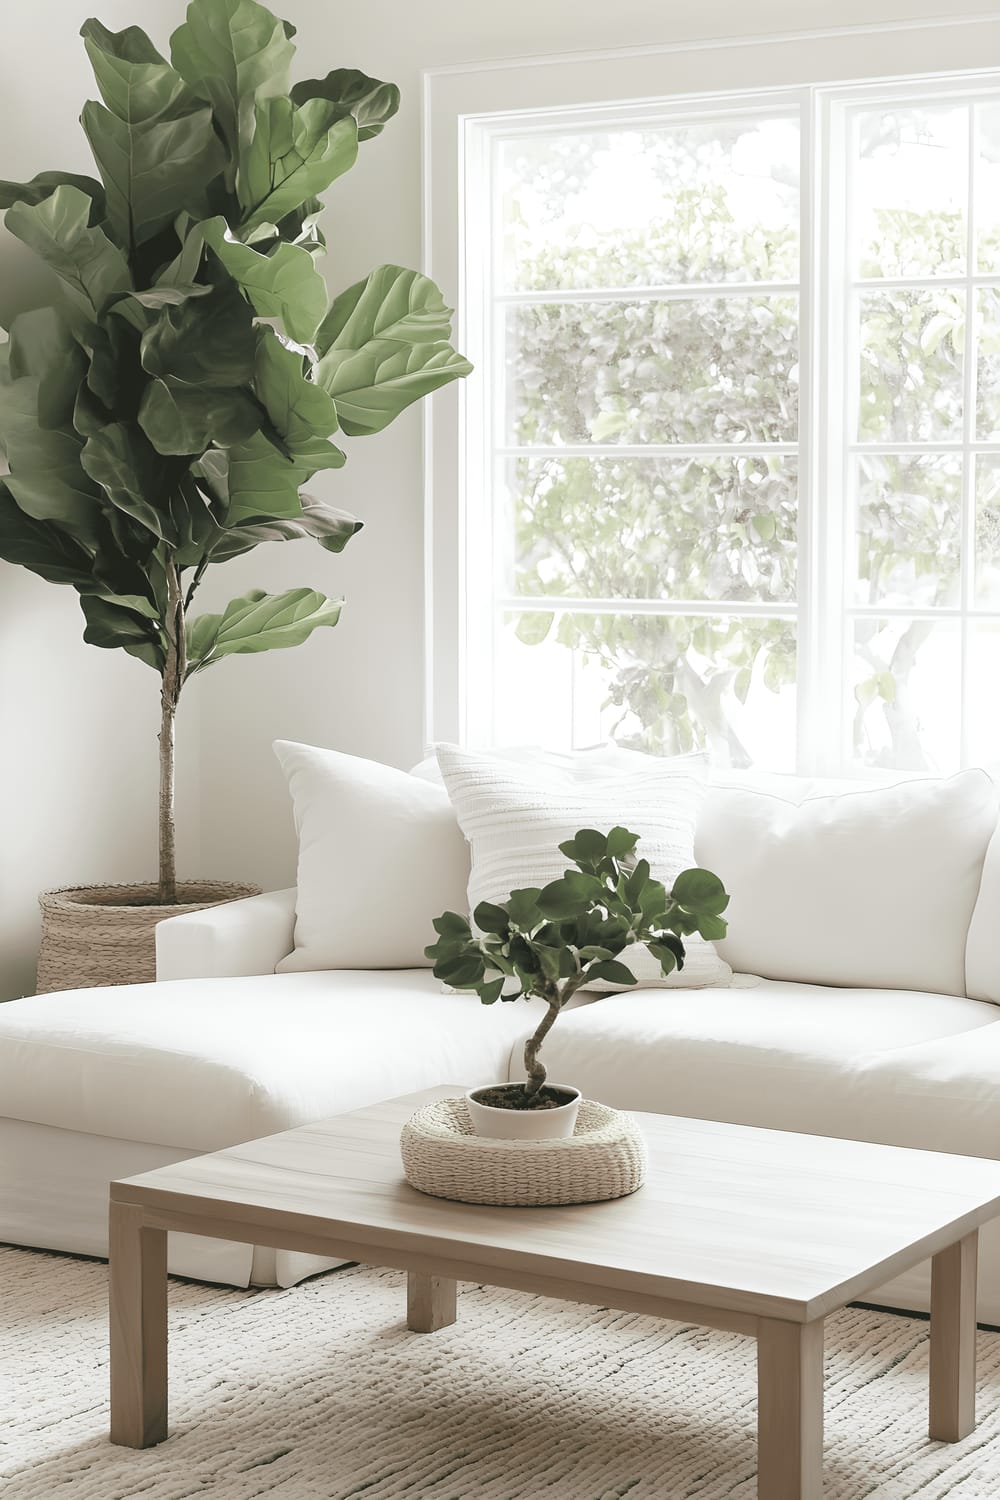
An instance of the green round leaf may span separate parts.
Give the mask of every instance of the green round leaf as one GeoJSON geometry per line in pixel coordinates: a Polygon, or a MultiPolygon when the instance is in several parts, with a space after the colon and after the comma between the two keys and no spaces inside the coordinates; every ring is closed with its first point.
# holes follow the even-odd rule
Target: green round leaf
{"type": "Polygon", "coordinates": [[[607,853],[618,860],[626,857],[633,852],[638,842],[639,836],[620,826],[616,826],[609,832],[606,842],[607,853]]]}
{"type": "Polygon", "coordinates": [[[595,963],[587,969],[587,975],[588,981],[600,979],[616,984],[629,985],[635,985],[637,980],[634,974],[623,964],[615,960],[605,960],[595,963]]]}
{"type": "Polygon", "coordinates": [[[509,930],[510,923],[507,912],[499,906],[484,901],[478,904],[473,913],[473,918],[477,927],[483,932],[505,935],[509,930]]]}
{"type": "Polygon", "coordinates": [[[433,971],[435,977],[456,988],[473,988],[481,982],[485,975],[485,965],[483,959],[476,954],[461,955],[435,963],[433,971]]]}
{"type": "Polygon", "coordinates": [[[667,976],[675,970],[683,968],[685,956],[685,950],[680,939],[668,934],[663,934],[658,942],[649,942],[648,947],[651,954],[659,961],[663,975],[667,976]]]}
{"type": "Polygon", "coordinates": [[[450,911],[446,911],[433,920],[433,926],[436,932],[445,937],[461,939],[468,939],[472,936],[468,920],[464,917],[450,911]]]}
{"type": "Polygon", "coordinates": [[[578,831],[573,840],[574,852],[570,857],[579,862],[596,862],[604,856],[608,849],[608,837],[594,829],[585,828],[578,831]]]}
{"type": "Polygon", "coordinates": [[[686,909],[698,915],[718,915],[727,908],[730,899],[720,879],[710,871],[698,868],[683,871],[674,882],[672,893],[674,899],[686,909]]]}

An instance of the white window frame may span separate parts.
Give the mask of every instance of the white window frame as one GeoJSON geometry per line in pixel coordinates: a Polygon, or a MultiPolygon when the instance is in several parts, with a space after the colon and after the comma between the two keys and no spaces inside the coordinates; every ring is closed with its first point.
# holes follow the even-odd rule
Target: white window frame
{"type": "MultiPolygon", "coordinates": [[[[483,200],[491,142],[504,131],[608,123],[628,112],[628,119],[794,108],[801,110],[803,184],[808,185],[822,165],[823,195],[810,194],[803,219],[799,478],[803,499],[800,529],[798,771],[808,774],[841,774],[846,746],[841,738],[848,621],[843,598],[849,507],[830,498],[844,494],[845,405],[830,396],[845,387],[845,371],[816,360],[820,334],[838,327],[845,335],[828,342],[845,360],[849,291],[840,278],[845,256],[830,251],[846,164],[835,156],[843,111],[888,92],[950,95],[997,89],[998,73],[981,73],[983,56],[1000,58],[1000,18],[977,17],[946,23],[859,28],[803,36],[644,49],[622,54],[437,71],[425,77],[425,257],[430,273],[449,290],[458,289],[458,344],[477,365],[502,357],[486,323],[483,281],[494,252],[487,232],[492,216],[483,200]],[[758,89],[738,86],[749,70],[749,48],[758,89]],[[820,412],[837,414],[832,427],[817,420],[820,412]]],[[[426,740],[482,741],[490,718],[467,664],[490,659],[492,622],[478,606],[474,579],[493,550],[489,529],[489,382],[474,378],[436,397],[426,420],[426,740]]]]}
{"type": "MultiPolygon", "coordinates": [[[[968,217],[966,227],[966,270],[951,276],[893,277],[852,280],[845,277],[851,238],[845,145],[849,140],[849,118],[873,103],[982,99],[1000,100],[1000,66],[993,71],[910,77],[892,84],[884,82],[817,91],[822,133],[838,153],[827,178],[827,197],[832,218],[840,216],[844,239],[836,256],[825,242],[824,292],[825,344],[833,357],[824,364],[830,387],[843,393],[840,403],[830,397],[822,407],[837,445],[823,464],[828,483],[840,486],[842,504],[823,506],[840,535],[831,541],[830,572],[839,565],[841,589],[848,579],[846,549],[856,547],[852,460],[868,452],[955,454],[962,462],[960,561],[960,604],[928,610],[902,605],[860,606],[842,597],[838,604],[842,635],[838,642],[833,610],[826,620],[832,653],[839,652],[843,666],[840,682],[831,686],[843,702],[850,688],[847,679],[852,649],[849,635],[854,621],[865,616],[880,618],[902,617],[957,621],[960,627],[962,672],[959,764],[969,765],[969,630],[976,620],[1000,619],[1000,611],[976,608],[975,590],[976,454],[1000,454],[1000,442],[981,440],[976,437],[976,365],[977,331],[976,290],[985,286],[1000,288],[1000,273],[978,273],[976,265],[975,179],[977,156],[974,130],[969,137],[968,217]],[[867,290],[953,286],[964,290],[966,311],[962,437],[923,443],[864,442],[855,438],[852,428],[859,405],[857,383],[859,368],[857,300],[867,290]],[[839,560],[833,557],[838,544],[841,550],[839,560]]],[[[835,753],[840,765],[849,765],[852,753],[847,717],[843,715],[835,753]]]]}

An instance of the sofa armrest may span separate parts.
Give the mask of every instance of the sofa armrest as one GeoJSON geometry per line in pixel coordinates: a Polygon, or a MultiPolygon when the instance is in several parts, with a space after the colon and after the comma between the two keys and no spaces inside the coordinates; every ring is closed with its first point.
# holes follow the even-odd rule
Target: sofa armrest
{"type": "Polygon", "coordinates": [[[268,892],[158,922],[155,932],[157,980],[194,978],[238,977],[273,973],[278,962],[292,951],[294,943],[296,889],[268,892]]]}

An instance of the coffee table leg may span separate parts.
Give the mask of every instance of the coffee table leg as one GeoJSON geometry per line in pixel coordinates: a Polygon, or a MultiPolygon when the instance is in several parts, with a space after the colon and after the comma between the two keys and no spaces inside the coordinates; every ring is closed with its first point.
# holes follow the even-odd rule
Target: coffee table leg
{"type": "Polygon", "coordinates": [[[409,1271],[407,1283],[407,1326],[412,1332],[432,1332],[454,1323],[457,1316],[456,1304],[457,1284],[455,1280],[409,1271]]]}
{"type": "Polygon", "coordinates": [[[142,1209],[134,1205],[111,1201],[109,1214],[111,1442],[140,1449],[162,1442],[167,1437],[167,1331],[166,1232],[144,1226],[142,1209]]]}
{"type": "Polygon", "coordinates": [[[974,1232],[933,1256],[931,1298],[929,1436],[933,1439],[950,1442],[958,1441],[970,1433],[975,1425],[976,1335],[976,1297],[978,1233],[974,1232]]]}
{"type": "Polygon", "coordinates": [[[823,1484],[823,1320],[803,1324],[761,1317],[758,1324],[758,1500],[820,1500],[823,1484]]]}

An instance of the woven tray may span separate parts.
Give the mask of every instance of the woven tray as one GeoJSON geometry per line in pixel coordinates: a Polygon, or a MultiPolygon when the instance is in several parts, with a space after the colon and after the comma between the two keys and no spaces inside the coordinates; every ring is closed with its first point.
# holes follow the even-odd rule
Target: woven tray
{"type": "Polygon", "coordinates": [[[647,1159],[644,1139],[631,1117],[594,1101],[581,1101],[574,1135],[561,1140],[519,1141],[481,1138],[474,1133],[465,1099],[456,1097],[422,1107],[404,1126],[400,1138],[405,1177],[414,1188],[431,1195],[464,1202],[508,1206],[533,1206],[588,1203],[626,1196],[640,1187],[644,1179],[647,1159]]]}

